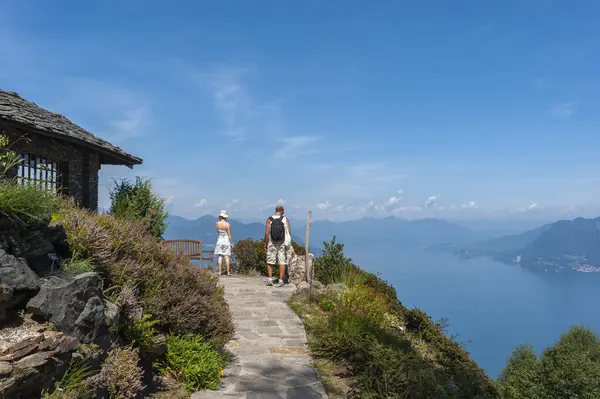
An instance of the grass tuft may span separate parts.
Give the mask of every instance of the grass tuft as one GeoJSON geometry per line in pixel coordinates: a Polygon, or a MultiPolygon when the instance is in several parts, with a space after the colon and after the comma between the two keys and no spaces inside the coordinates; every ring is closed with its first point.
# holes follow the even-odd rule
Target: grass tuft
{"type": "Polygon", "coordinates": [[[54,212],[58,209],[58,199],[48,191],[39,188],[33,185],[20,185],[13,181],[0,179],[0,215],[8,218],[17,223],[23,227],[49,219],[54,212]]]}
{"type": "Polygon", "coordinates": [[[191,392],[204,389],[215,389],[219,386],[221,376],[226,363],[226,359],[216,351],[201,336],[195,335],[188,335],[183,337],[171,336],[167,337],[168,350],[166,357],[163,361],[157,363],[157,368],[164,373],[168,373],[185,384],[187,390],[191,392]]]}

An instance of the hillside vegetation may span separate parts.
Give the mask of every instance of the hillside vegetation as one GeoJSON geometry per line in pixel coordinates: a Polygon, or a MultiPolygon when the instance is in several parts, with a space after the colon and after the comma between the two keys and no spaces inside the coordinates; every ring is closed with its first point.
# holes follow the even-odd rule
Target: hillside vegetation
{"type": "MultiPolygon", "coordinates": [[[[192,266],[188,259],[173,252],[160,240],[160,233],[164,231],[164,200],[152,193],[150,182],[139,180],[132,184],[122,182],[113,192],[113,206],[109,215],[103,215],[80,209],[70,200],[58,197],[34,185],[22,186],[0,175],[0,215],[9,223],[26,232],[32,226],[47,226],[50,221],[53,229],[64,233],[64,246],[59,254],[61,258],[60,267],[49,274],[50,279],[68,282],[80,276],[100,275],[102,283],[103,302],[117,313],[116,323],[103,332],[99,342],[78,346],[79,358],[74,357],[66,373],[44,397],[48,399],[90,398],[104,391],[111,398],[149,397],[155,391],[170,387],[164,397],[181,398],[198,389],[216,388],[228,359],[222,347],[232,338],[234,327],[222,291],[212,273],[192,266]],[[173,381],[188,389],[179,389],[173,381]]],[[[45,326],[57,329],[48,319],[45,326]]],[[[41,285],[45,286],[47,278],[41,277],[41,285]]],[[[0,152],[0,163],[7,160],[0,152]]]]}
{"type": "Polygon", "coordinates": [[[336,398],[350,397],[371,398],[500,398],[497,386],[470,357],[461,344],[445,335],[443,325],[434,321],[419,309],[407,309],[397,298],[395,289],[374,275],[366,272],[353,264],[343,253],[343,245],[336,242],[335,237],[330,243],[325,242],[323,253],[317,260],[315,268],[315,278],[326,286],[317,290],[311,300],[304,294],[297,294],[288,301],[290,305],[302,319],[307,330],[309,346],[331,397],[336,398]]]}

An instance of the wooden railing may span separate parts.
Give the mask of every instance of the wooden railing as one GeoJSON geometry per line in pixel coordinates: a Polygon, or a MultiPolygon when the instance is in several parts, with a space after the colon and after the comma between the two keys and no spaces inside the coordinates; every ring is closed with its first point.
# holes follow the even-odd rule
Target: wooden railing
{"type": "Polygon", "coordinates": [[[213,259],[214,261],[214,250],[202,250],[202,240],[177,239],[175,240],[165,240],[165,243],[173,250],[178,253],[182,254],[187,257],[191,260],[199,260],[202,267],[204,267],[204,261],[210,261],[210,266],[214,271],[213,259]]]}

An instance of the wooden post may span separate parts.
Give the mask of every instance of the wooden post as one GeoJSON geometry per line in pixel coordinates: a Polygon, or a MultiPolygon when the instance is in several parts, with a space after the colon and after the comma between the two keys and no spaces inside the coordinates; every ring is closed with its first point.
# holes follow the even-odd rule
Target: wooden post
{"type": "Polygon", "coordinates": [[[313,265],[311,265],[311,270],[309,270],[309,237],[312,214],[312,211],[308,211],[308,218],[306,230],[305,245],[305,273],[309,273],[306,275],[306,279],[309,284],[309,299],[313,298],[312,297],[312,285],[313,281],[312,276],[313,275],[312,270],[313,265]]]}

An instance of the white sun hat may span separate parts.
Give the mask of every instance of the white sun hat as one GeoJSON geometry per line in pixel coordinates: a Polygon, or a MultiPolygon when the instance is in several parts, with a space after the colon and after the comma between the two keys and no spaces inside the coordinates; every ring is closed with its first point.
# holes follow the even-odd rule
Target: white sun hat
{"type": "Polygon", "coordinates": [[[222,210],[219,215],[219,217],[222,217],[226,219],[228,218],[228,215],[226,211],[224,210],[222,210]]]}

